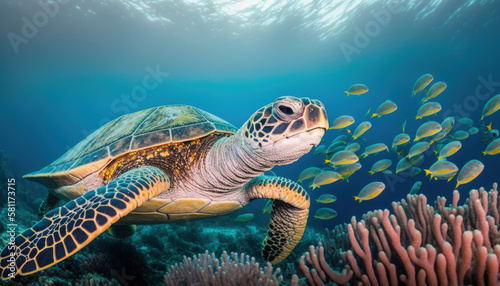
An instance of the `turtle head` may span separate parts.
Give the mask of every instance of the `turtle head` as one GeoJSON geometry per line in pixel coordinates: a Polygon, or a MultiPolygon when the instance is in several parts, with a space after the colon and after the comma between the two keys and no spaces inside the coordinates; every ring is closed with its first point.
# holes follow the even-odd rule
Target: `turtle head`
{"type": "Polygon", "coordinates": [[[295,161],[319,144],[325,132],[329,128],[326,112],[324,106],[320,101],[307,98],[299,98],[288,96],[278,98],[272,103],[263,107],[253,114],[252,116],[240,130],[253,153],[257,154],[275,165],[279,165],[288,164],[295,161]]]}

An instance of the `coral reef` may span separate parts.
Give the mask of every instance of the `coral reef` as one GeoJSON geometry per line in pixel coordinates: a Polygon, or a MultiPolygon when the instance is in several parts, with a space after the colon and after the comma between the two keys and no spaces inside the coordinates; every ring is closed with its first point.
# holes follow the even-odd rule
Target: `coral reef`
{"type": "MultiPolygon", "coordinates": [[[[428,205],[425,195],[408,195],[407,199],[392,203],[394,215],[389,215],[389,210],[379,210],[367,213],[359,223],[353,216],[350,224],[338,228],[333,232],[341,235],[335,238],[329,231],[325,236],[329,238],[325,242],[332,257],[331,265],[339,265],[338,260],[347,265],[339,272],[334,272],[325,260],[325,246],[313,247],[302,258],[300,263],[302,271],[311,285],[322,285],[326,282],[332,281],[338,284],[381,285],[498,285],[499,281],[500,244],[499,227],[500,209],[496,182],[488,193],[483,189],[470,191],[468,198],[463,206],[458,206],[459,195],[458,191],[453,192],[453,204],[446,206],[446,198],[438,197],[434,208],[428,205]],[[331,252],[335,246],[341,246],[343,250],[331,252]],[[352,246],[348,247],[348,241],[352,246]]],[[[297,277],[293,278],[292,285],[298,285],[297,277]]]]}
{"type": "Polygon", "coordinates": [[[271,286],[278,285],[282,279],[280,275],[280,269],[278,268],[273,273],[273,266],[268,262],[264,270],[261,268],[254,258],[244,254],[232,253],[230,257],[225,250],[219,260],[216,258],[215,253],[210,254],[207,250],[204,254],[195,255],[192,259],[184,257],[183,263],[179,265],[177,264],[170,268],[165,277],[165,285],[170,286],[195,285],[243,285],[262,285],[271,286]]]}

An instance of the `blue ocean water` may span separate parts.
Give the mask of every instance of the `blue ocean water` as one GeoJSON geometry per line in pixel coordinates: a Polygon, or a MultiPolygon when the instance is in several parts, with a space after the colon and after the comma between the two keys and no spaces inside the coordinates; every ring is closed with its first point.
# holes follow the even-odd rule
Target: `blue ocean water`
{"type": "MultiPolygon", "coordinates": [[[[447,1],[443,0],[359,1],[222,1],[161,1],[16,1],[2,0],[0,4],[1,24],[0,58],[1,62],[0,146],[17,166],[16,177],[44,168],[100,126],[121,115],[160,105],[177,104],[193,105],[216,115],[239,127],[259,108],[284,95],[319,99],[324,103],[331,123],[339,115],[348,114],[356,119],[355,125],[369,119],[374,126],[363,135],[367,145],[384,142],[389,147],[406,119],[406,132],[413,138],[418,127],[428,119],[414,120],[424,92],[414,97],[409,96],[415,82],[422,74],[431,73],[436,81],[446,81],[448,88],[435,99],[444,107],[432,120],[440,122],[448,116],[471,118],[479,129],[481,113],[487,100],[500,92],[500,65],[498,29],[500,22],[498,1],[447,1]],[[397,112],[371,120],[364,115],[370,107],[373,112],[387,98],[399,105],[397,112]],[[370,90],[367,94],[346,96],[344,90],[356,83],[366,84],[370,90]]],[[[313,200],[323,193],[333,193],[339,200],[325,207],[334,208],[339,216],[329,220],[313,219],[314,212],[325,205],[312,202],[308,227],[318,230],[350,221],[351,216],[359,217],[369,210],[391,208],[391,202],[405,198],[416,181],[423,181],[421,192],[432,201],[439,195],[451,198],[456,182],[431,181],[421,172],[418,176],[367,174],[374,162],[386,158],[393,160],[393,172],[399,158],[393,150],[361,159],[362,168],[350,178],[350,182],[339,181],[309,192],[313,200]],[[375,199],[358,203],[353,198],[364,186],[373,181],[385,182],[387,188],[375,199]]],[[[469,160],[478,159],[485,165],[484,171],[473,181],[457,189],[465,195],[471,188],[488,187],[498,179],[499,159],[495,156],[482,156],[485,147],[481,132],[462,141],[463,148],[450,159],[460,168],[469,160]]],[[[323,167],[324,156],[315,155],[311,152],[293,164],[274,168],[275,174],[296,180],[303,169],[313,166],[323,167]]],[[[231,216],[247,212],[255,212],[258,223],[265,226],[269,218],[261,216],[265,201],[256,201],[231,216]]],[[[329,130],[321,143],[328,146],[333,139],[346,131],[329,130]]],[[[500,127],[500,112],[483,120],[495,128],[500,127]]],[[[435,160],[435,154],[429,153],[418,167],[428,169],[435,160]]],[[[457,123],[454,130],[469,130],[457,123]]]]}

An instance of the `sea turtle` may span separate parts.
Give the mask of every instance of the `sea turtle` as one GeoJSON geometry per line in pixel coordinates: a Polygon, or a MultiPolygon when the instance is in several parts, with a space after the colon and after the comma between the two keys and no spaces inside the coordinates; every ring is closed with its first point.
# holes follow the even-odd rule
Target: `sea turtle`
{"type": "Polygon", "coordinates": [[[257,110],[240,129],[209,113],[194,107],[185,105],[172,105],[156,107],[121,116],[103,126],[71,149],[53,163],[37,172],[24,175],[27,179],[41,183],[49,188],[49,193],[40,208],[43,218],[30,229],[18,236],[13,244],[5,247],[0,258],[1,278],[8,279],[15,275],[27,275],[49,267],[72,255],[110,227],[126,227],[135,224],[155,224],[211,217],[231,213],[258,198],[274,199],[272,213],[267,236],[263,242],[262,257],[273,263],[279,263],[287,257],[300,240],[305,230],[310,204],[309,196],[301,186],[289,179],[263,174],[275,166],[292,163],[318,145],[328,127],[326,111],[321,101],[285,96],[257,110]],[[69,202],[60,207],[56,207],[61,199],[69,202]]]}

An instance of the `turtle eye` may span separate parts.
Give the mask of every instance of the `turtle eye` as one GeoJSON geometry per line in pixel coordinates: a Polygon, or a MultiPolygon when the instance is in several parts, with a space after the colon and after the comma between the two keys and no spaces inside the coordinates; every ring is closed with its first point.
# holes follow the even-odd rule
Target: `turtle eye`
{"type": "Polygon", "coordinates": [[[289,107],[285,106],[279,106],[280,111],[285,114],[288,115],[292,115],[294,114],[293,110],[289,107]]]}
{"type": "Polygon", "coordinates": [[[288,121],[297,119],[303,115],[304,107],[303,103],[300,99],[293,97],[281,97],[276,99],[273,105],[273,114],[279,119],[284,121],[288,121]]]}

